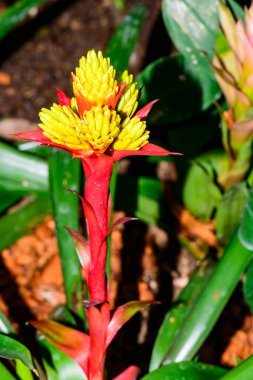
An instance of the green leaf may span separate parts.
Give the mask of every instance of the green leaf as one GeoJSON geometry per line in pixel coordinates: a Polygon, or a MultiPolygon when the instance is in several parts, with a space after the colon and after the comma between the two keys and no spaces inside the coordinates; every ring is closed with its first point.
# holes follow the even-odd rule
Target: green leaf
{"type": "Polygon", "coordinates": [[[223,245],[227,244],[242,218],[243,213],[244,209],[249,193],[246,182],[242,182],[229,188],[225,193],[221,201],[218,206],[216,216],[215,218],[216,222],[216,229],[218,238],[223,245]]]}
{"type": "Polygon", "coordinates": [[[15,360],[19,359],[20,360],[32,370],[34,369],[30,352],[23,344],[14,339],[9,337],[2,334],[0,334],[0,357],[1,357],[6,359],[15,360]]]}
{"type": "Polygon", "coordinates": [[[243,284],[243,292],[244,298],[248,304],[251,310],[252,313],[253,311],[253,261],[251,261],[246,271],[245,276],[245,280],[243,284]]]}
{"type": "Polygon", "coordinates": [[[56,225],[56,229],[60,254],[66,296],[69,309],[75,312],[84,320],[84,308],[82,302],[83,297],[82,290],[82,284],[80,264],[71,237],[64,227],[66,226],[75,230],[79,230],[79,198],[65,190],[71,190],[79,192],[80,186],[80,177],[81,173],[79,160],[73,160],[70,154],[61,150],[56,149],[52,149],[49,159],[49,170],[50,188],[53,207],[53,213],[56,225]]]}
{"type": "Polygon", "coordinates": [[[175,55],[167,57],[161,58],[147,66],[140,74],[137,79],[139,87],[143,86],[140,102],[140,107],[155,99],[160,99],[154,106],[149,116],[149,120],[152,124],[159,125],[167,125],[187,119],[196,115],[207,109],[216,100],[220,97],[221,93],[218,85],[206,59],[201,56],[194,65],[182,55],[175,55]]]}
{"type": "Polygon", "coordinates": [[[222,158],[222,154],[212,152],[203,155],[195,160],[190,167],[185,179],[183,190],[183,201],[187,209],[195,216],[204,220],[210,220],[214,210],[218,205],[222,197],[221,191],[217,185],[215,179],[216,174],[215,170],[217,157],[222,158]]]}
{"type": "Polygon", "coordinates": [[[30,369],[20,360],[17,360],[16,363],[16,372],[20,379],[23,380],[34,380],[34,378],[32,374],[30,369]]]}
{"type": "Polygon", "coordinates": [[[195,272],[187,285],[180,294],[174,305],[166,315],[160,328],[153,347],[149,369],[150,373],[159,367],[164,359],[169,348],[173,343],[174,339],[179,331],[182,325],[190,311],[192,306],[199,296],[209,279],[216,265],[211,261],[208,265],[205,261],[195,272]]]}
{"type": "Polygon", "coordinates": [[[122,326],[138,312],[140,312],[144,310],[152,304],[148,301],[131,301],[123,305],[118,306],[114,312],[107,329],[106,346],[108,346],[113,339],[114,337],[122,326]]]}
{"type": "Polygon", "coordinates": [[[20,197],[18,194],[10,194],[8,191],[4,190],[0,190],[0,200],[1,198],[0,207],[0,213],[4,212],[6,210],[16,202],[20,197]]]}
{"type": "Polygon", "coordinates": [[[8,247],[12,244],[19,238],[25,235],[29,232],[34,228],[36,224],[40,223],[44,218],[51,210],[51,205],[48,198],[28,198],[26,202],[18,207],[11,213],[4,216],[0,219],[0,229],[1,233],[0,244],[0,251],[8,247]]]}
{"type": "MultiPolygon", "coordinates": [[[[220,139],[220,133],[217,127],[220,121],[220,116],[217,111],[215,107],[207,111],[200,114],[199,117],[195,117],[191,119],[186,123],[182,123],[173,128],[168,129],[167,139],[168,143],[167,145],[172,151],[179,152],[183,152],[183,157],[180,157],[180,163],[182,158],[185,158],[188,162],[189,158],[195,157],[201,153],[208,146],[213,142],[211,141],[217,141],[217,135],[220,139]]],[[[172,156],[168,156],[169,158],[172,156]]]]}
{"type": "Polygon", "coordinates": [[[75,380],[86,380],[86,376],[82,370],[76,362],[68,356],[59,350],[44,338],[40,336],[39,343],[39,347],[42,353],[42,359],[46,372],[48,380],[70,380],[68,379],[75,380]]]}
{"type": "Polygon", "coordinates": [[[39,193],[44,193],[48,192],[48,167],[45,161],[35,156],[26,153],[22,153],[6,144],[0,142],[0,189],[10,192],[16,192],[24,194],[36,192],[39,193]]]}
{"type": "Polygon", "coordinates": [[[13,326],[9,321],[3,312],[0,309],[0,333],[7,335],[11,335],[13,338],[16,334],[17,335],[16,331],[13,326]]]}
{"type": "Polygon", "coordinates": [[[199,51],[203,51],[211,57],[213,56],[217,33],[218,31],[219,16],[218,9],[219,0],[189,0],[162,0],[162,12],[166,28],[173,42],[179,51],[186,56],[189,60],[193,60],[199,56],[199,51]]]}
{"type": "Polygon", "coordinates": [[[252,185],[250,192],[248,200],[245,207],[242,222],[240,226],[238,235],[242,245],[248,249],[252,250],[253,248],[253,187],[252,185]]]}
{"type": "Polygon", "coordinates": [[[127,214],[132,216],[134,215],[141,220],[147,223],[156,224],[160,224],[161,220],[160,219],[162,207],[161,201],[162,195],[162,187],[160,181],[156,179],[144,177],[140,177],[136,178],[134,177],[118,176],[115,209],[124,210],[127,214]],[[128,194],[127,198],[124,194],[128,194]],[[122,188],[125,191],[121,191],[122,188]]]}
{"type": "Polygon", "coordinates": [[[24,142],[17,142],[19,143],[15,145],[20,152],[26,152],[31,153],[37,156],[47,158],[52,148],[48,146],[44,146],[32,141],[26,141],[24,142]]]}
{"type": "Polygon", "coordinates": [[[228,5],[229,5],[233,12],[236,18],[239,19],[244,20],[245,18],[245,14],[243,8],[234,0],[227,0],[228,5]]]}
{"type": "Polygon", "coordinates": [[[15,380],[15,378],[4,365],[1,361],[0,364],[0,378],[4,380],[15,380]]]}
{"type": "Polygon", "coordinates": [[[186,360],[190,360],[194,357],[212,329],[232,294],[237,284],[240,280],[242,274],[252,257],[253,252],[247,249],[241,244],[236,232],[233,237],[225,249],[222,257],[203,291],[194,304],[190,312],[175,339],[164,361],[164,364],[186,360]]]}
{"type": "Polygon", "coordinates": [[[227,371],[221,368],[206,364],[197,362],[183,362],[179,363],[173,363],[162,367],[156,370],[141,378],[141,380],[201,380],[217,380],[219,377],[224,375],[227,371]]]}
{"type": "Polygon", "coordinates": [[[132,10],[125,18],[114,34],[109,43],[105,54],[110,57],[112,64],[116,70],[122,72],[127,69],[130,57],[133,51],[141,31],[142,26],[145,13],[145,7],[141,4],[137,4],[132,10]]]}
{"type": "Polygon", "coordinates": [[[3,38],[8,32],[25,19],[30,9],[46,1],[44,0],[20,0],[5,10],[0,16],[0,38],[3,38]]]}

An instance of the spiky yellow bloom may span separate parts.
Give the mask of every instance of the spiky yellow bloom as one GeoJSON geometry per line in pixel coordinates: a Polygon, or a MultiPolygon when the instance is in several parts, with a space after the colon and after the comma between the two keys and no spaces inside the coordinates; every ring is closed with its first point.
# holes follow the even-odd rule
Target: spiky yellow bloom
{"type": "Polygon", "coordinates": [[[136,88],[137,84],[135,81],[133,84],[133,75],[128,73],[126,69],[121,76],[120,81],[120,83],[124,83],[127,85],[126,86],[117,104],[117,110],[123,117],[132,116],[134,113],[138,105],[138,101],[137,101],[139,94],[139,90],[136,88]]]}
{"type": "Polygon", "coordinates": [[[139,149],[148,143],[149,131],[146,131],[146,121],[141,121],[139,117],[133,117],[131,120],[128,116],[124,121],[121,126],[121,130],[112,146],[116,150],[137,150],[139,149]]]}
{"type": "Polygon", "coordinates": [[[105,150],[112,143],[119,133],[120,116],[114,110],[110,110],[107,105],[103,107],[99,106],[94,107],[90,110],[84,112],[82,120],[75,114],[69,106],[61,106],[54,104],[50,110],[43,108],[39,115],[42,122],[39,126],[44,131],[44,135],[57,144],[64,145],[72,149],[81,150],[105,150]]]}
{"type": "Polygon", "coordinates": [[[133,76],[126,70],[116,76],[115,70],[111,64],[109,58],[104,58],[102,52],[97,53],[93,50],[88,52],[87,57],[80,58],[80,66],[76,70],[76,74],[73,81],[74,97],[68,98],[62,91],[58,90],[59,105],[55,104],[49,109],[43,108],[39,115],[42,123],[38,126],[43,130],[43,135],[58,145],[62,145],[74,151],[86,150],[86,156],[94,154],[99,155],[110,150],[137,150],[142,148],[148,141],[149,133],[146,129],[146,123],[142,120],[147,114],[152,106],[153,102],[143,108],[146,108],[139,115],[133,116],[138,104],[139,91],[136,82],[133,81],[133,76]]]}
{"type": "Polygon", "coordinates": [[[118,85],[117,81],[115,77],[116,73],[114,68],[110,63],[110,58],[104,58],[102,53],[100,50],[97,54],[94,50],[88,51],[87,57],[82,57],[79,62],[79,67],[76,68],[76,75],[73,76],[73,84],[74,94],[79,93],[80,94],[91,103],[95,105],[105,105],[109,99],[115,97],[118,91],[118,85]]]}

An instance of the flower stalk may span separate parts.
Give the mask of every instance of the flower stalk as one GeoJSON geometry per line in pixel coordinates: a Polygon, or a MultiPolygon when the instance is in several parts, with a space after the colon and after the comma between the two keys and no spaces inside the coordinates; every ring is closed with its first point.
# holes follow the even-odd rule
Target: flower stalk
{"type": "MultiPolygon", "coordinates": [[[[39,130],[19,134],[18,137],[63,149],[71,153],[73,157],[81,160],[86,179],[84,195],[80,196],[86,220],[89,242],[77,232],[67,228],[73,239],[85,275],[90,297],[85,303],[85,308],[88,320],[89,330],[89,335],[68,328],[50,321],[32,322],[32,324],[45,334],[52,342],[78,362],[89,380],[105,380],[104,366],[107,347],[122,325],[137,312],[148,306],[147,302],[132,301],[117,308],[112,317],[110,316],[109,297],[109,288],[106,275],[107,238],[113,226],[109,230],[110,212],[110,201],[109,186],[112,173],[115,162],[124,157],[132,155],[167,155],[172,153],[148,142],[149,133],[146,129],[146,118],[155,101],[148,104],[136,113],[140,93],[132,76],[127,72],[116,74],[109,58],[104,58],[101,52],[89,51],[87,56],[81,58],[79,66],[73,76],[73,90],[74,96],[70,98],[58,89],[58,104],[54,104],[50,109],[43,108],[40,114],[41,123],[39,130]],[[78,336],[78,340],[70,338],[78,336]]],[[[136,378],[138,371],[137,367],[132,366],[117,377],[126,380],[136,378]]],[[[115,225],[131,220],[131,218],[124,218],[115,225]]]]}

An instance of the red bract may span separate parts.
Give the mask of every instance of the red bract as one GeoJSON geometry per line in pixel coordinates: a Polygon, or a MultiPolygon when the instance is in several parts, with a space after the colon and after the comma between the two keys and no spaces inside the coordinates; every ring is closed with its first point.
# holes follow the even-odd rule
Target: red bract
{"type": "Polygon", "coordinates": [[[32,321],[29,323],[42,332],[55,346],[68,355],[77,362],[86,374],[88,369],[88,358],[90,343],[90,338],[88,335],[69,327],[63,325],[54,321],[32,321]]]}

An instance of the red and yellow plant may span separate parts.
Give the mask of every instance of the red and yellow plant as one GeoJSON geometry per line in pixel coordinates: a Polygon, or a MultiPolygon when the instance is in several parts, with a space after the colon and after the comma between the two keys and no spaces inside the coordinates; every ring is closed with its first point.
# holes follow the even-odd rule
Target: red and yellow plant
{"type": "MultiPolygon", "coordinates": [[[[43,108],[39,115],[41,120],[40,129],[30,132],[25,132],[17,135],[24,139],[63,149],[71,153],[73,157],[81,160],[86,179],[84,194],[81,199],[87,225],[89,241],[77,232],[67,228],[74,242],[85,275],[90,297],[85,303],[85,307],[89,326],[89,335],[64,326],[52,321],[35,321],[31,323],[45,334],[55,345],[78,362],[89,380],[105,380],[105,373],[104,369],[106,349],[122,325],[136,313],[147,306],[146,302],[133,301],[117,308],[111,318],[109,302],[109,288],[105,270],[107,249],[107,237],[113,227],[109,228],[110,202],[109,185],[114,163],[124,157],[134,155],[157,155],[164,156],[172,153],[148,142],[149,132],[146,128],[146,118],[155,100],[136,112],[140,93],[132,76],[126,71],[117,75],[108,58],[104,58],[101,52],[97,53],[93,50],[88,52],[87,56],[80,59],[79,66],[72,75],[74,96],[70,98],[58,89],[58,104],[54,104],[50,109],[43,108]]],[[[131,366],[116,379],[134,379],[139,371],[136,367],[131,366]]],[[[123,223],[133,218],[124,218],[115,223],[123,223]]]]}

